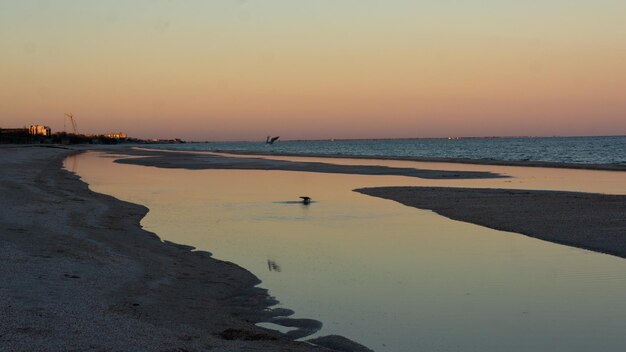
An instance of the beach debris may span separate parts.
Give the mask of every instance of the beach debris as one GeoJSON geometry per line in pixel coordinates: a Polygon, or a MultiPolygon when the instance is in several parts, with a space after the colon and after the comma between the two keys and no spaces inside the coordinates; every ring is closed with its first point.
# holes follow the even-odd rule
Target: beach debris
{"type": "Polygon", "coordinates": [[[302,203],[305,205],[309,205],[311,202],[311,198],[307,196],[300,196],[301,200],[302,198],[302,203]]]}

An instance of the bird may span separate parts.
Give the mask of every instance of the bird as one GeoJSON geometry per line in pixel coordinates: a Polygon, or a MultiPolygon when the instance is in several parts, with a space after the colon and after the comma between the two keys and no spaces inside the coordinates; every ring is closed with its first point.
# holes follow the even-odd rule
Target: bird
{"type": "Polygon", "coordinates": [[[309,205],[311,202],[311,198],[307,196],[300,196],[301,200],[302,198],[302,203],[305,205],[309,205]]]}
{"type": "Polygon", "coordinates": [[[266,140],[266,144],[270,144],[270,145],[272,144],[280,138],[280,136],[273,137],[269,136],[267,136],[266,140]]]}

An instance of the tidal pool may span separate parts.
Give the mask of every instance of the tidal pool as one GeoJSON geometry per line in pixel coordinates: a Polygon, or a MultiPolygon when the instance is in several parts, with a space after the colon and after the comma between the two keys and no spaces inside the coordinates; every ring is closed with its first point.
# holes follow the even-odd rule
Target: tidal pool
{"type": "Polygon", "coordinates": [[[112,158],[91,152],[67,159],[66,167],[81,176],[92,190],[146,206],[151,210],[141,224],[162,238],[212,252],[216,258],[236,263],[254,273],[283,307],[294,309],[295,317],[319,319],[324,325],[317,335],[340,334],[378,351],[621,351],[626,345],[624,322],[626,318],[626,260],[451,220],[428,211],[411,208],[397,203],[352,192],[357,187],[419,185],[458,186],[465,181],[426,180],[404,177],[347,175],[278,171],[200,170],[163,169],[113,163],[112,158]],[[298,203],[298,196],[312,196],[315,202],[307,206],[298,203]]]}

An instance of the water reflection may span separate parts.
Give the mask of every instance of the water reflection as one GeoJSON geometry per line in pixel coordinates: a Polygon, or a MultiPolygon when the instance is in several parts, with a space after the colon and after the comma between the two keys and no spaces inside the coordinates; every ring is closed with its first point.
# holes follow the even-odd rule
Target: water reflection
{"type": "Polygon", "coordinates": [[[273,202],[276,204],[285,204],[302,205],[309,205],[313,203],[317,203],[316,201],[310,200],[309,202],[305,204],[303,201],[283,201],[273,202]]]}
{"type": "MultiPolygon", "coordinates": [[[[90,153],[81,156],[79,173],[94,190],[148,206],[151,210],[141,224],[165,239],[210,251],[219,259],[235,262],[253,272],[283,305],[296,311],[296,317],[318,319],[324,323],[320,335],[339,334],[352,338],[377,351],[622,351],[626,343],[623,326],[626,316],[626,260],[557,245],[444,218],[431,212],[405,207],[397,203],[354,193],[352,189],[361,187],[415,185],[433,181],[400,177],[358,176],[275,171],[202,170],[196,171],[152,168],[117,164],[90,153]],[[320,202],[308,207],[288,202],[302,194],[312,195],[320,202]],[[276,275],[272,263],[285,270],[276,275]]],[[[440,185],[462,181],[439,181],[440,185]]]]}
{"type": "Polygon", "coordinates": [[[76,173],[78,169],[78,165],[79,159],[76,155],[70,155],[64,162],[64,167],[68,170],[74,173],[76,173]]]}
{"type": "Polygon", "coordinates": [[[281,268],[279,264],[274,260],[268,259],[267,261],[268,269],[271,273],[272,271],[276,272],[281,272],[281,268]]]}

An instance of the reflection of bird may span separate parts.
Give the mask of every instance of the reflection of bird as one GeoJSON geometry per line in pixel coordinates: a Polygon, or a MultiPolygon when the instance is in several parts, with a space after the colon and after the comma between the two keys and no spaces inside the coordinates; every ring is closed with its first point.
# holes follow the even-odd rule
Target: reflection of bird
{"type": "Polygon", "coordinates": [[[268,259],[267,262],[269,271],[281,272],[281,268],[279,264],[274,261],[275,260],[268,259]]]}
{"type": "Polygon", "coordinates": [[[301,200],[302,198],[302,203],[306,205],[310,204],[311,200],[311,198],[307,196],[300,196],[301,200]]]}
{"type": "Polygon", "coordinates": [[[266,144],[272,144],[280,138],[280,136],[273,137],[269,136],[267,136],[266,140],[266,144]]]}

